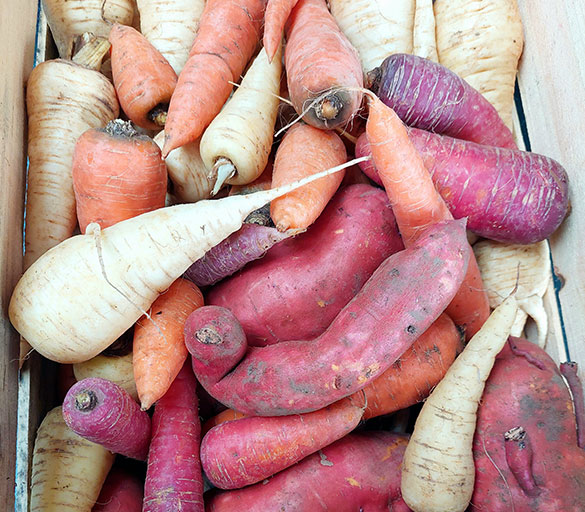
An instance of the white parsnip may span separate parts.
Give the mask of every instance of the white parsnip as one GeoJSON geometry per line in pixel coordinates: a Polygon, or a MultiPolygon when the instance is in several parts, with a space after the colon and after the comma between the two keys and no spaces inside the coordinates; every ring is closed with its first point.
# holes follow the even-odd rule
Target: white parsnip
{"type": "Polygon", "coordinates": [[[45,416],[37,432],[34,448],[32,463],[31,492],[30,512],[90,512],[99,495],[103,484],[114,461],[115,455],[104,448],[79,436],[69,429],[63,418],[61,407],[56,407],[45,416]]]}
{"type": "Polygon", "coordinates": [[[170,2],[166,0],[137,0],[137,4],[140,15],[140,31],[146,38],[166,59],[175,71],[178,76],[186,62],[198,29],[199,21],[205,5],[205,0],[174,0],[170,2]]]}
{"type": "Polygon", "coordinates": [[[367,159],[363,157],[284,186],[247,195],[236,195],[216,200],[206,200],[195,203],[162,208],[118,223],[100,232],[98,224],[89,224],[85,234],[72,237],[45,253],[23,275],[14,289],[9,306],[9,316],[12,324],[39,353],[52,360],[63,363],[78,363],[94,357],[117,339],[143,315],[159,295],[210,249],[239,228],[249,214],[272,200],[313,181],[367,159]]]}
{"type": "Polygon", "coordinates": [[[111,356],[99,355],[87,361],[73,365],[73,371],[77,381],[92,377],[102,378],[115,383],[131,395],[134,400],[138,402],[138,395],[134,379],[133,368],[133,355],[131,351],[130,353],[122,356],[111,356]]]}
{"type": "Polygon", "coordinates": [[[473,247],[489,300],[491,309],[497,307],[512,290],[517,287],[516,297],[519,307],[515,322],[511,332],[512,336],[521,336],[528,316],[535,321],[538,332],[538,345],[544,348],[548,327],[548,320],[542,298],[547,290],[551,279],[551,265],[548,244],[546,240],[535,244],[525,245],[509,244],[488,240],[482,240],[473,247]]]}
{"type": "Polygon", "coordinates": [[[435,25],[435,20],[433,8],[433,0],[415,0],[415,8],[413,38],[413,54],[433,61],[438,63],[438,58],[436,42],[435,25]]]}
{"type": "Polygon", "coordinates": [[[97,36],[108,37],[112,24],[117,23],[125,25],[132,25],[134,17],[134,0],[42,0],[42,4],[52,36],[55,41],[60,57],[66,59],[71,57],[72,43],[76,37],[88,32],[97,36]]]}
{"type": "Polygon", "coordinates": [[[330,9],[339,26],[351,43],[358,51],[361,59],[364,72],[368,72],[379,66],[388,55],[396,53],[413,53],[413,35],[415,4],[415,0],[330,0],[330,9]]]}
{"type": "MultiPolygon", "coordinates": [[[[73,154],[77,138],[89,128],[100,128],[118,116],[119,110],[116,94],[113,86],[100,72],[67,60],[57,59],[44,62],[34,68],[29,78],[27,86],[28,136],[28,150],[29,164],[27,190],[24,267],[27,268],[46,251],[72,235],[77,224],[72,175],[73,154]]],[[[105,40],[105,49],[99,50],[104,52],[109,49],[109,43],[105,40]]],[[[103,53],[93,64],[99,66],[103,53]]]]}
{"type": "Polygon", "coordinates": [[[517,0],[435,0],[434,5],[439,62],[456,73],[482,94],[496,109],[508,127],[512,129],[512,116],[514,105],[514,89],[518,63],[523,47],[523,30],[517,0]]]}
{"type": "Polygon", "coordinates": [[[518,308],[516,299],[512,294],[493,312],[481,328],[472,338],[426,401],[417,419],[403,459],[401,489],[403,499],[414,512],[462,512],[467,509],[473,492],[475,477],[475,469],[472,450],[479,402],[496,357],[507,341],[518,308]]]}
{"type": "MultiPolygon", "coordinates": [[[[201,157],[200,150],[200,139],[199,139],[171,151],[165,160],[169,177],[173,185],[173,195],[182,203],[193,203],[210,197],[214,182],[207,175],[207,169],[201,157]]],[[[163,130],[155,136],[154,140],[161,149],[163,148],[165,134],[163,130]]]]}
{"type": "Polygon", "coordinates": [[[275,125],[278,111],[281,71],[282,66],[281,46],[270,63],[263,47],[246,73],[240,85],[201,137],[200,152],[214,185],[213,194],[217,193],[223,184],[242,185],[254,181],[262,172],[266,166],[272,146],[275,125]]]}

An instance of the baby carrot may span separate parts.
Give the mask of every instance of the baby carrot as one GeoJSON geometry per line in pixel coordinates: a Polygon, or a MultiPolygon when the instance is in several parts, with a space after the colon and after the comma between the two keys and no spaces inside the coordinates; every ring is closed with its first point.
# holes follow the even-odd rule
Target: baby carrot
{"type": "MultiPolygon", "coordinates": [[[[272,181],[272,187],[277,187],[315,173],[323,169],[339,165],[347,161],[347,156],[344,144],[336,133],[332,131],[323,131],[308,125],[298,124],[288,130],[277,151],[275,159],[272,181]]],[[[306,229],[316,220],[338,188],[344,176],[345,171],[316,181],[271,202],[270,213],[273,220],[279,231],[285,231],[289,229],[306,229]]]]}
{"type": "MultiPolygon", "coordinates": [[[[405,247],[411,245],[428,226],[437,222],[453,218],[446,204],[437,191],[420,155],[410,141],[405,127],[394,111],[372,95],[366,131],[374,162],[390,200],[405,247]]],[[[490,314],[488,298],[483,286],[476,259],[472,256],[469,262],[466,277],[457,294],[446,310],[456,324],[465,327],[466,340],[471,338],[479,329],[490,314]]]]}
{"type": "Polygon", "coordinates": [[[169,63],[155,47],[139,32],[131,27],[117,24],[112,27],[109,38],[112,47],[111,60],[114,85],[122,108],[130,120],[142,128],[153,130],[161,129],[164,125],[169,102],[177,82],[177,75],[169,63]]]}
{"type": "Polygon", "coordinates": [[[152,320],[143,317],[135,324],[133,347],[133,357],[134,377],[142,409],[146,410],[165,394],[186,360],[188,353],[184,341],[183,329],[185,321],[190,313],[203,305],[203,297],[198,287],[189,281],[179,278],[171,285],[169,289],[158,297],[152,305],[149,313],[152,320]]]}
{"type": "Polygon", "coordinates": [[[201,17],[198,31],[188,60],[180,74],[177,86],[170,102],[165,130],[165,141],[163,152],[165,158],[171,150],[197,139],[221,109],[232,89],[230,82],[237,82],[246,65],[252,56],[260,39],[265,4],[264,0],[208,0],[201,17]]]}
{"type": "Polygon", "coordinates": [[[77,215],[81,232],[85,232],[87,225],[92,222],[97,222],[102,229],[121,221],[164,206],[167,187],[167,171],[158,146],[147,135],[139,135],[129,122],[116,120],[109,122],[105,129],[92,129],[83,133],[76,142],[73,158],[72,174],[76,203],[77,215]]]}

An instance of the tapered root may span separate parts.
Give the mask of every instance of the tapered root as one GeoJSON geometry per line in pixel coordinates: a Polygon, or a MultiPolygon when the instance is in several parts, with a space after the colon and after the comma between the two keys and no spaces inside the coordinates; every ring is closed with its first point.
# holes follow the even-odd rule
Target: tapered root
{"type": "Polygon", "coordinates": [[[506,460],[509,467],[516,480],[527,496],[537,496],[541,491],[534,479],[532,468],[533,451],[526,431],[521,427],[516,427],[504,433],[506,460]]]}
{"type": "Polygon", "coordinates": [[[236,175],[236,168],[229,158],[221,157],[216,160],[212,170],[208,178],[212,180],[215,176],[215,183],[211,193],[212,196],[216,195],[219,191],[226,181],[230,179],[236,175]]]}
{"type": "Polygon", "coordinates": [[[565,377],[572,395],[576,419],[577,431],[577,442],[579,447],[583,449],[585,448],[585,403],[582,383],[577,373],[578,367],[577,363],[573,362],[565,362],[560,365],[561,374],[565,377]]]}

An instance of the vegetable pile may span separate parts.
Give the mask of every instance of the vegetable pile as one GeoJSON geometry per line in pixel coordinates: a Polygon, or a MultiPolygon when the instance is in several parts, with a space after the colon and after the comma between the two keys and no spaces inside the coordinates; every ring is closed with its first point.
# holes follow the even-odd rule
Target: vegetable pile
{"type": "Polygon", "coordinates": [[[118,511],[366,511],[463,512],[479,505],[489,511],[577,511],[585,499],[585,405],[575,363],[564,363],[559,371],[543,349],[547,325],[541,302],[550,269],[545,243],[568,213],[569,182],[563,166],[548,157],[519,150],[510,127],[511,95],[523,38],[515,0],[456,0],[398,0],[390,8],[380,0],[177,0],[171,4],[157,0],[89,2],[46,0],[43,4],[60,56],[36,66],[28,80],[27,103],[29,126],[25,272],[12,293],[9,319],[23,338],[23,358],[29,347],[73,373],[62,402],[48,413],[37,433],[32,467],[31,510],[118,511]],[[475,36],[484,42],[491,22],[499,44],[485,45],[486,55],[470,55],[475,36]],[[538,320],[539,344],[520,338],[528,314],[538,320]],[[490,59],[482,73],[462,62],[490,59]]]}

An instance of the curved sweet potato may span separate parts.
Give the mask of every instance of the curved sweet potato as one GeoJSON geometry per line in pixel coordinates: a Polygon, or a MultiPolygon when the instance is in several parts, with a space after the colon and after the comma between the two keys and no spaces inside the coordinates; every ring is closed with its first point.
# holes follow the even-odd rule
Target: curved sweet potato
{"type": "Polygon", "coordinates": [[[432,324],[450,302],[460,285],[465,274],[471,250],[466,238],[464,221],[449,221],[434,224],[410,247],[387,258],[357,294],[339,314],[323,334],[314,340],[290,341],[264,347],[251,347],[248,351],[242,328],[229,310],[215,306],[201,307],[189,316],[185,325],[185,342],[192,356],[193,369],[198,379],[210,394],[227,406],[247,414],[265,416],[278,416],[317,410],[361,389],[383,372],[414,343],[417,338],[432,324]]]}
{"type": "Polygon", "coordinates": [[[322,334],[339,312],[359,290],[383,260],[403,247],[385,191],[363,184],[357,184],[341,190],[334,196],[317,221],[305,233],[279,243],[262,259],[249,265],[240,272],[213,287],[206,296],[206,303],[229,308],[241,323],[251,346],[262,346],[294,339],[310,339],[322,334]]]}
{"type": "MultiPolygon", "coordinates": [[[[525,340],[511,337],[509,343],[499,355],[487,382],[479,409],[474,445],[474,458],[476,469],[475,489],[471,502],[491,512],[546,512],[553,511],[573,512],[582,511],[585,498],[585,452],[577,446],[576,421],[570,394],[553,360],[538,346],[525,340]]],[[[471,505],[470,510],[478,510],[471,505]]]]}
{"type": "Polygon", "coordinates": [[[267,482],[263,482],[238,490],[217,494],[206,501],[206,512],[222,512],[241,510],[248,512],[280,511],[285,512],[312,512],[320,510],[333,510],[337,512],[354,511],[381,511],[406,512],[410,510],[401,498],[400,489],[400,466],[408,437],[387,432],[368,432],[364,434],[351,434],[310,456],[294,466],[278,474],[267,482]]]}

